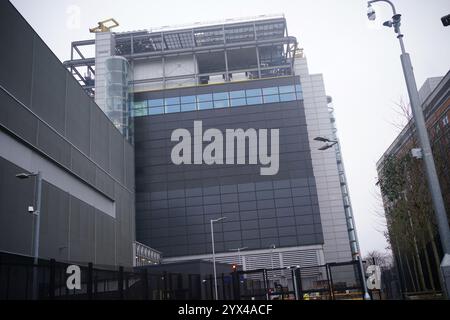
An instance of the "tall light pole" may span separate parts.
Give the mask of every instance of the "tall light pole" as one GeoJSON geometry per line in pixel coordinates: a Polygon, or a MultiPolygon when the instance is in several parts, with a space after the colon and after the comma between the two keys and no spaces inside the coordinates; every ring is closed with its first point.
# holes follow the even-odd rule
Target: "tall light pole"
{"type": "Polygon", "coordinates": [[[243,262],[241,256],[241,251],[248,249],[248,247],[241,247],[243,248],[230,249],[230,251],[237,252],[238,254],[238,262],[243,268],[243,262]]]}
{"type": "Polygon", "coordinates": [[[450,298],[450,233],[448,220],[433,156],[430,142],[426,126],[425,118],[422,110],[410,56],[406,51],[403,39],[403,35],[400,30],[401,22],[401,15],[397,13],[395,7],[391,1],[387,0],[373,0],[368,2],[368,18],[375,21],[376,17],[375,12],[371,5],[377,2],[387,2],[391,7],[394,15],[391,21],[386,21],[383,25],[389,27],[393,27],[399,41],[401,50],[401,62],[406,83],[415,125],[420,145],[422,152],[428,185],[430,191],[442,246],[444,253],[444,258],[441,264],[443,279],[443,291],[447,291],[447,298],[450,298]]]}
{"type": "MultiPolygon", "coordinates": [[[[358,260],[359,265],[360,269],[360,274],[364,292],[364,300],[371,300],[370,295],[368,291],[365,274],[359,243],[359,241],[353,217],[353,213],[352,215],[353,234],[357,252],[354,252],[353,248],[352,243],[350,244],[353,258],[358,260]]],[[[326,143],[326,145],[317,150],[324,151],[330,149],[336,145],[340,146],[338,140],[331,140],[327,138],[323,137],[318,137],[313,140],[326,143]]],[[[350,233],[351,230],[349,228],[349,237],[352,241],[350,233]]],[[[348,220],[347,216],[346,212],[346,220],[348,220]]],[[[345,175],[345,169],[344,172],[345,175]]]]}
{"type": "Polygon", "coordinates": [[[218,300],[218,294],[217,277],[216,264],[215,249],[214,230],[214,223],[222,221],[226,219],[226,217],[222,217],[218,219],[214,219],[210,220],[211,232],[212,248],[213,260],[214,280],[214,285],[215,291],[214,289],[215,295],[215,300],[218,300]]]}
{"type": "Polygon", "coordinates": [[[38,268],[39,252],[40,230],[41,205],[42,185],[42,174],[39,170],[39,172],[30,174],[24,173],[17,174],[16,177],[20,179],[27,179],[31,177],[36,177],[35,191],[36,193],[36,207],[31,213],[35,214],[34,225],[33,251],[34,260],[33,273],[33,282],[32,291],[33,299],[36,300],[38,299],[38,268]]]}

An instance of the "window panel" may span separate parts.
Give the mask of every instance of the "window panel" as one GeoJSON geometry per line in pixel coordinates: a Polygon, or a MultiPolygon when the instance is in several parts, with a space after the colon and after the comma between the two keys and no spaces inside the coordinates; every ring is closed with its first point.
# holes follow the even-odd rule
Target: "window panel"
{"type": "Polygon", "coordinates": [[[157,99],[155,100],[149,100],[148,102],[148,106],[151,107],[159,107],[164,105],[164,100],[162,99],[157,99]]]}
{"type": "Polygon", "coordinates": [[[244,106],[248,103],[246,103],[246,99],[244,98],[240,98],[238,99],[231,99],[231,106],[233,107],[244,106]]]}
{"type": "Polygon", "coordinates": [[[189,104],[196,103],[196,96],[184,96],[182,97],[181,98],[181,103],[184,104],[189,104]]]}
{"type": "Polygon", "coordinates": [[[263,103],[262,98],[261,96],[257,97],[253,97],[247,98],[247,104],[250,105],[262,104],[263,103]]]}
{"type": "Polygon", "coordinates": [[[164,114],[164,107],[155,107],[153,108],[149,108],[148,113],[149,115],[153,115],[164,114]]]}
{"type": "Polygon", "coordinates": [[[303,97],[303,93],[302,92],[298,92],[296,93],[297,97],[297,100],[303,100],[304,98],[303,97]]]}
{"type": "Polygon", "coordinates": [[[215,101],[218,100],[227,100],[228,98],[228,92],[224,92],[222,93],[215,93],[214,92],[213,97],[215,101]]]}
{"type": "Polygon", "coordinates": [[[262,95],[262,93],[261,89],[254,89],[250,90],[246,90],[246,96],[249,97],[257,97],[262,95]]]}
{"type": "Polygon", "coordinates": [[[295,88],[296,92],[302,92],[303,90],[302,91],[302,86],[300,85],[296,85],[295,88]]]}
{"type": "Polygon", "coordinates": [[[280,101],[285,102],[290,101],[294,101],[298,98],[296,98],[296,94],[294,93],[289,93],[285,94],[280,94],[280,101]]]}
{"type": "Polygon", "coordinates": [[[180,112],[180,105],[170,105],[172,106],[167,106],[166,109],[166,113],[175,113],[180,112]]]}
{"type": "Polygon", "coordinates": [[[222,100],[218,101],[214,101],[214,108],[218,109],[219,108],[225,108],[229,107],[229,100],[222,100]]]}
{"type": "Polygon", "coordinates": [[[165,101],[165,105],[168,106],[175,105],[179,105],[180,103],[180,97],[175,97],[173,98],[166,98],[165,101]]]}
{"type": "Polygon", "coordinates": [[[292,93],[295,92],[295,86],[283,86],[279,87],[279,90],[280,94],[288,93],[292,93]]]}
{"type": "Polygon", "coordinates": [[[147,108],[147,101],[141,101],[139,102],[134,102],[133,107],[135,109],[140,109],[147,108]]]}
{"type": "Polygon", "coordinates": [[[278,87],[272,87],[270,88],[265,88],[261,89],[263,90],[263,95],[278,95],[278,87]]]}
{"type": "Polygon", "coordinates": [[[181,111],[184,112],[193,111],[197,110],[197,106],[195,102],[194,103],[184,104],[181,105],[181,111]]]}
{"type": "Polygon", "coordinates": [[[199,110],[203,110],[212,109],[213,107],[213,102],[211,101],[207,102],[199,102],[198,104],[198,108],[199,110]]]}
{"type": "Polygon", "coordinates": [[[202,95],[199,95],[197,96],[198,102],[208,102],[213,100],[212,98],[212,94],[206,94],[202,95]]]}
{"type": "Polygon", "coordinates": [[[245,96],[245,91],[233,91],[231,92],[230,93],[230,98],[245,98],[246,94],[245,96]]]}
{"type": "Polygon", "coordinates": [[[279,95],[271,95],[269,96],[264,96],[264,103],[275,103],[280,102],[280,99],[279,95]]]}
{"type": "Polygon", "coordinates": [[[148,115],[147,114],[147,108],[143,108],[145,109],[135,109],[134,112],[134,117],[139,117],[148,115]]]}

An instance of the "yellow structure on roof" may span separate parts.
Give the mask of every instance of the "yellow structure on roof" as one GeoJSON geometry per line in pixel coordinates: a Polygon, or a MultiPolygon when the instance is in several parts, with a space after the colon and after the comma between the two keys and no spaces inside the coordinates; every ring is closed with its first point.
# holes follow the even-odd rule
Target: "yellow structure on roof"
{"type": "Polygon", "coordinates": [[[104,21],[98,22],[98,26],[93,28],[89,29],[91,33],[95,33],[108,32],[112,29],[118,27],[119,25],[119,23],[114,19],[112,18],[104,21]]]}

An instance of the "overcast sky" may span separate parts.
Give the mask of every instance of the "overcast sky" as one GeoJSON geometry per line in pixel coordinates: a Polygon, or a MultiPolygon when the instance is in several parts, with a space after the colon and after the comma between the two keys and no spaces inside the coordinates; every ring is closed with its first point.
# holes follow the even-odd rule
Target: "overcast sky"
{"type": "MultiPolygon", "coordinates": [[[[339,131],[359,238],[364,253],[373,250],[385,250],[387,244],[382,234],[383,222],[379,217],[382,207],[375,184],[377,180],[376,163],[386,149],[393,141],[400,130],[393,124],[401,122],[396,104],[402,99],[408,101],[399,57],[400,53],[398,42],[392,31],[380,25],[392,16],[390,9],[385,3],[374,4],[378,18],[375,23],[368,22],[366,0],[264,0],[228,0],[222,1],[200,0],[126,0],[58,0],[11,0],[16,7],[62,62],[70,58],[70,42],[94,38],[87,29],[96,26],[97,22],[113,17],[121,24],[115,31],[127,31],[174,25],[277,13],[284,13],[287,19],[289,34],[296,37],[307,56],[311,73],[324,73],[327,94],[333,97],[339,131]],[[74,17],[80,11],[79,22],[74,17]]],[[[439,18],[450,13],[450,4],[448,0],[392,0],[403,17],[403,30],[406,46],[411,55],[419,88],[427,78],[445,75],[450,68],[450,27],[444,28],[439,18]]]]}

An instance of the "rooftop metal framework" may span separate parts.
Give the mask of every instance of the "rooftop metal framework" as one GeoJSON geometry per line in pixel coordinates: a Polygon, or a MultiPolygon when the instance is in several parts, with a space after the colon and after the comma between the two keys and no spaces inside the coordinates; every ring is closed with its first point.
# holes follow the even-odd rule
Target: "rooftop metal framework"
{"type": "MultiPolygon", "coordinates": [[[[121,33],[114,33],[115,41],[116,55],[123,56],[131,62],[139,59],[160,59],[163,65],[167,57],[190,55],[199,66],[198,73],[190,75],[200,84],[204,84],[210,76],[223,74],[225,81],[230,81],[231,72],[244,72],[248,74],[250,79],[291,75],[297,47],[297,39],[288,35],[286,20],[283,16],[276,16],[262,17],[240,21],[233,20],[218,24],[203,26],[195,26],[183,29],[155,31],[137,31],[121,33]]],[[[64,63],[85,89],[93,93],[95,69],[95,57],[86,58],[81,52],[80,47],[95,45],[95,40],[72,42],[71,60],[64,63]]],[[[154,79],[148,81],[166,81],[171,79],[165,76],[161,79],[154,79]]]]}

